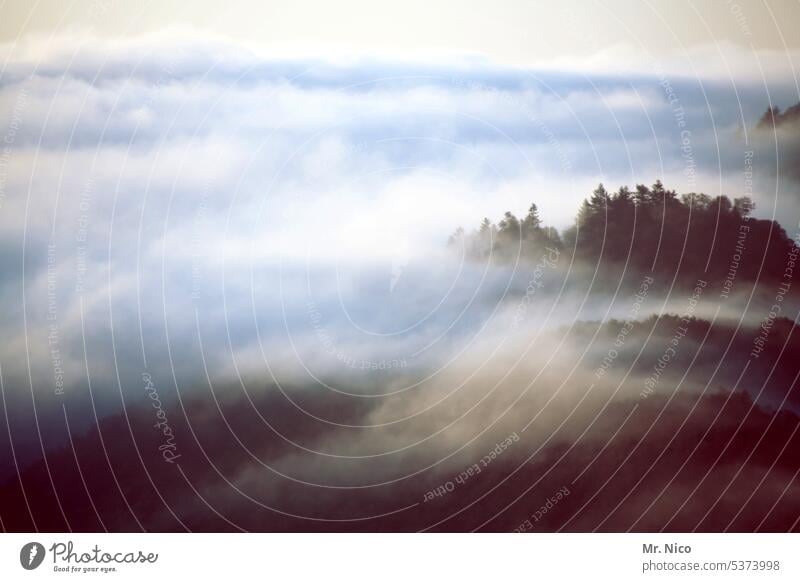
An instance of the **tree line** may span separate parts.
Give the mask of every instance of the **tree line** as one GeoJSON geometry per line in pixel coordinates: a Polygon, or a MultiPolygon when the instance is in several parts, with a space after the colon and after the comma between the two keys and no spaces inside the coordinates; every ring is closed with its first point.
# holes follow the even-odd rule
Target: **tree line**
{"type": "Polygon", "coordinates": [[[573,225],[562,232],[542,224],[536,204],[532,203],[526,216],[519,218],[507,211],[496,224],[485,218],[475,230],[468,232],[460,228],[449,238],[448,245],[461,249],[471,260],[488,260],[504,263],[517,260],[537,261],[548,248],[557,249],[579,265],[587,265],[614,272],[623,268],[630,274],[655,273],[686,282],[700,278],[721,283],[733,274],[738,280],[756,281],[779,280],[783,277],[788,255],[797,247],[777,222],[751,217],[754,205],[749,197],[731,199],[723,195],[712,197],[702,193],[679,194],[666,188],[659,179],[650,187],[640,184],[632,190],[625,186],[610,194],[601,183],[581,205],[573,225]]]}

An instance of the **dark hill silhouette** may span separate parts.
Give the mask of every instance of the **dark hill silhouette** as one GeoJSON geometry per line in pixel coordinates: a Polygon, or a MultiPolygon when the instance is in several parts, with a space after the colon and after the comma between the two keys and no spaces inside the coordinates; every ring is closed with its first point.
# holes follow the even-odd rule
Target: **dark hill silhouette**
{"type": "MultiPolygon", "coordinates": [[[[570,500],[535,523],[535,531],[626,531],[687,531],[696,527],[701,531],[789,531],[798,527],[799,489],[790,485],[800,470],[797,378],[800,371],[800,327],[785,319],[777,322],[768,347],[739,380],[758,329],[693,319],[669,375],[646,400],[635,396],[680,322],[673,316],[646,319],[632,331],[614,367],[598,383],[598,390],[610,393],[616,384],[610,375],[627,371],[633,397],[612,400],[580,443],[571,440],[585,428],[584,420],[553,435],[552,442],[529,462],[524,459],[541,444],[535,430],[520,435],[521,442],[455,493],[386,517],[359,521],[315,521],[288,516],[286,512],[335,519],[384,514],[419,501],[423,495],[475,462],[474,451],[436,468],[386,486],[347,490],[315,487],[284,479],[260,464],[282,467],[280,460],[300,453],[265,425],[264,418],[291,440],[316,449],[340,430],[314,421],[285,399],[274,387],[253,395],[253,401],[240,397],[221,400],[219,410],[208,394],[170,404],[175,413],[171,418],[181,453],[178,465],[165,463],[157,450],[161,440],[153,425],[153,411],[147,400],[105,420],[85,435],[74,435],[71,446],[48,453],[49,468],[40,460],[0,486],[0,514],[5,531],[100,531],[104,528],[114,531],[234,531],[238,528],[255,531],[411,531],[432,526],[439,531],[512,531],[565,484],[570,489],[570,500]],[[53,495],[54,486],[64,507],[65,521],[53,495]],[[633,360],[642,345],[650,347],[635,365],[633,360]],[[286,513],[271,511],[257,500],[286,513]],[[248,483],[241,475],[258,476],[248,483]]],[[[317,414],[326,411],[339,422],[358,423],[374,409],[375,403],[356,403],[341,395],[310,390],[300,403],[317,414]]],[[[593,368],[619,331],[620,321],[590,322],[557,331],[583,347],[600,327],[600,340],[586,363],[593,368]]],[[[515,427],[503,427],[476,446],[478,451],[489,450],[515,427]]],[[[347,472],[358,472],[362,460],[335,459],[334,467],[347,462],[347,472]]],[[[321,458],[311,456],[320,482],[327,478],[321,458]]]]}
{"type": "Polygon", "coordinates": [[[633,283],[646,273],[653,273],[661,283],[681,287],[692,286],[701,278],[717,288],[731,287],[733,280],[777,284],[783,281],[787,260],[797,252],[797,247],[777,222],[752,217],[753,203],[748,196],[732,200],[725,196],[712,197],[701,193],[690,193],[679,196],[658,181],[651,187],[637,185],[633,191],[624,186],[611,195],[601,183],[581,206],[574,225],[560,235],[554,228],[542,226],[535,203],[522,221],[508,211],[496,225],[485,218],[476,232],[466,233],[462,228],[450,237],[449,245],[463,250],[472,259],[499,262],[538,260],[548,247],[556,248],[568,257],[574,257],[576,265],[598,270],[609,280],[620,277],[624,269],[625,280],[633,283]]]}

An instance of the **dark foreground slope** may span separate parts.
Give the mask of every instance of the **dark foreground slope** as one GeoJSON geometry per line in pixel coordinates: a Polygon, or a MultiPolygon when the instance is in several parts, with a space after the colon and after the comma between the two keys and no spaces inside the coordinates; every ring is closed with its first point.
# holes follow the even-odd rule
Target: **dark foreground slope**
{"type": "Polygon", "coordinates": [[[400,400],[421,415],[411,421],[392,424],[398,413],[393,399],[357,399],[311,387],[252,386],[218,401],[208,392],[180,402],[164,402],[179,457],[168,463],[162,453],[165,442],[148,395],[128,404],[128,414],[105,418],[93,431],[73,437],[73,445],[52,453],[0,487],[0,518],[7,531],[183,531],[406,531],[525,530],[540,531],[797,531],[800,516],[798,388],[800,329],[787,319],[774,322],[765,349],[754,358],[750,351],[763,328],[722,322],[661,317],[635,323],[610,365],[602,366],[624,322],[587,323],[556,331],[534,349],[544,358],[564,338],[576,354],[566,367],[543,369],[535,355],[528,357],[531,368],[507,377],[500,371],[482,377],[427,413],[424,404],[448,383],[428,385],[400,400]],[[649,382],[681,327],[687,329],[655,382],[649,382]],[[539,368],[545,374],[530,385],[539,368]]]}

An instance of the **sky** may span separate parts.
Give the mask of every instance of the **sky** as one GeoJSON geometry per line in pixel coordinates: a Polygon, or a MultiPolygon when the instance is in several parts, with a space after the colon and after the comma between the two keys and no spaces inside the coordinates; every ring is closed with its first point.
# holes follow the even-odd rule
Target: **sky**
{"type": "Polygon", "coordinates": [[[138,35],[177,25],[186,26],[267,48],[284,50],[288,47],[310,50],[338,48],[342,50],[408,54],[417,51],[477,52],[497,61],[529,66],[570,56],[587,58],[625,43],[656,57],[691,49],[697,45],[732,43],[751,50],[784,52],[800,47],[800,33],[790,23],[796,14],[796,3],[790,0],[744,3],[723,0],[659,3],[625,0],[552,2],[512,0],[489,4],[475,1],[415,0],[395,5],[358,0],[345,0],[334,4],[310,1],[251,2],[232,0],[221,7],[216,1],[200,0],[189,5],[175,0],[133,3],[110,0],[80,0],[74,1],[43,0],[31,2],[4,2],[0,39],[10,41],[32,33],[48,35],[58,32],[91,30],[110,39],[138,35]],[[649,34],[655,28],[661,29],[663,34],[649,34]]]}

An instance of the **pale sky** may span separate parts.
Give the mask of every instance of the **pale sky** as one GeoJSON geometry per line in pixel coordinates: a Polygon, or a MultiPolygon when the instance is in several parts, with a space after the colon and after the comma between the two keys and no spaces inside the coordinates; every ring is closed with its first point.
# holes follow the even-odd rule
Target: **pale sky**
{"type": "Polygon", "coordinates": [[[778,0],[751,2],[722,0],[661,2],[634,0],[565,0],[558,2],[512,0],[485,2],[459,0],[409,0],[391,3],[367,0],[309,1],[196,0],[192,2],[171,0],[128,2],[117,0],[12,0],[1,3],[0,41],[9,42],[32,33],[44,34],[85,33],[114,38],[138,35],[177,26],[192,28],[203,34],[212,33],[272,50],[297,48],[308,52],[323,48],[361,53],[478,52],[496,61],[525,65],[540,64],[550,59],[570,57],[581,58],[627,45],[659,57],[674,54],[702,45],[727,43],[750,49],[782,52],[800,47],[800,3],[792,0],[778,0]]]}

